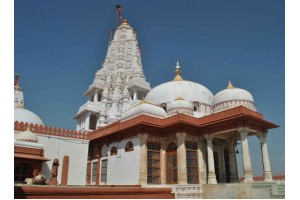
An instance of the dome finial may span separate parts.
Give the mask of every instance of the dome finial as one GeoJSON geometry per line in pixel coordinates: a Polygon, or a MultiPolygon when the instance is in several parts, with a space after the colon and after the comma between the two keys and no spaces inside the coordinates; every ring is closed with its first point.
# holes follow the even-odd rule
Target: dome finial
{"type": "Polygon", "coordinates": [[[227,89],[231,89],[234,88],[234,87],[231,82],[230,80],[227,87],[227,89]]]}
{"type": "Polygon", "coordinates": [[[180,77],[181,72],[179,62],[177,61],[175,73],[176,73],[176,75],[174,79],[174,81],[179,81],[183,80],[181,76],[180,77]]]}

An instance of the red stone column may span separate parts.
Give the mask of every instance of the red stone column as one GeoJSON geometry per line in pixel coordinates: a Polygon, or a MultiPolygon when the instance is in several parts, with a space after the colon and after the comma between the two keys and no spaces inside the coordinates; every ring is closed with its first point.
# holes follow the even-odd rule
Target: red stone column
{"type": "Polygon", "coordinates": [[[94,184],[99,185],[100,184],[100,180],[99,182],[100,176],[100,171],[101,163],[100,164],[101,159],[100,161],[101,157],[98,153],[97,155],[98,161],[97,171],[96,178],[96,183],[94,184]]]}
{"type": "Polygon", "coordinates": [[[68,179],[69,163],[69,156],[64,156],[63,160],[62,169],[61,184],[62,185],[67,185],[68,179]]]}

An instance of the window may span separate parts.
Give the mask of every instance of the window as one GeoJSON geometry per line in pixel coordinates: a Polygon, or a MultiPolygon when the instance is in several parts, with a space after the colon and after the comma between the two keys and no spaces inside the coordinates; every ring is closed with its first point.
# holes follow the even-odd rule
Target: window
{"type": "Polygon", "coordinates": [[[117,153],[117,149],[114,145],[111,149],[110,153],[111,157],[112,155],[116,155],[117,153]]]}
{"type": "Polygon", "coordinates": [[[31,165],[30,164],[22,163],[23,164],[18,164],[15,169],[14,172],[14,181],[25,181],[26,178],[33,178],[33,169],[31,165]]]}
{"type": "Polygon", "coordinates": [[[107,178],[107,159],[103,160],[102,159],[101,168],[101,182],[105,182],[106,184],[107,178]]]}
{"type": "Polygon", "coordinates": [[[198,168],[197,151],[197,143],[192,143],[188,142],[187,144],[186,142],[186,154],[187,172],[187,180],[189,184],[197,184],[199,183],[198,172],[198,168]]]}
{"type": "Polygon", "coordinates": [[[94,162],[93,161],[92,175],[92,182],[96,182],[96,178],[98,169],[98,161],[94,162]]]}
{"type": "Polygon", "coordinates": [[[160,145],[158,144],[152,143],[148,143],[147,148],[148,148],[147,155],[147,183],[158,184],[160,184],[160,145]]]}
{"type": "Polygon", "coordinates": [[[134,149],[133,144],[130,140],[129,143],[128,141],[125,147],[125,152],[133,151],[134,149]]]}
{"type": "Polygon", "coordinates": [[[199,107],[198,103],[193,103],[193,109],[195,112],[198,111],[198,107],[199,107]]]}
{"type": "Polygon", "coordinates": [[[86,176],[86,183],[89,184],[90,180],[90,173],[89,175],[90,169],[90,163],[87,163],[87,167],[86,176]]]}

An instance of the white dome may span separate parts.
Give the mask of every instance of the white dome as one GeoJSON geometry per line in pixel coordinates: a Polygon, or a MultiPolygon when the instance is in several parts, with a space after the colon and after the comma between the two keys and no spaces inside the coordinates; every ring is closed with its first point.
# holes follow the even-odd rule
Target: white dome
{"type": "Polygon", "coordinates": [[[150,91],[145,98],[148,101],[157,105],[162,105],[160,104],[165,103],[167,104],[174,101],[176,98],[180,97],[190,102],[197,102],[202,103],[210,106],[213,98],[213,95],[207,88],[200,84],[194,82],[182,80],[179,81],[173,81],[167,82],[157,86],[150,91]]]}
{"type": "Polygon", "coordinates": [[[29,129],[20,133],[19,134],[16,140],[21,141],[33,142],[37,143],[38,142],[38,138],[36,134],[31,132],[29,129]]]}
{"type": "Polygon", "coordinates": [[[167,105],[167,111],[177,108],[184,108],[193,110],[193,105],[189,102],[183,99],[180,99],[180,96],[179,98],[172,102],[168,104],[167,105]]]}
{"type": "Polygon", "coordinates": [[[31,123],[35,125],[35,124],[40,125],[44,125],[43,121],[41,120],[39,116],[38,116],[34,113],[26,109],[22,108],[15,108],[14,111],[14,121],[17,121],[26,123],[31,124],[31,123]]]}
{"type": "Polygon", "coordinates": [[[222,111],[236,107],[241,106],[243,106],[255,111],[256,111],[256,109],[254,105],[254,100],[252,95],[247,91],[243,89],[233,87],[230,81],[227,88],[221,91],[214,96],[212,104],[214,113],[222,111]]]}
{"type": "Polygon", "coordinates": [[[233,100],[244,100],[249,101],[253,103],[254,103],[254,100],[252,95],[247,91],[243,89],[237,88],[231,88],[223,90],[216,94],[214,98],[213,99],[212,105],[214,106],[220,103],[233,100]]]}
{"type": "Polygon", "coordinates": [[[176,100],[168,104],[167,105],[167,111],[168,115],[174,115],[172,114],[182,113],[190,115],[194,114],[193,113],[193,107],[192,103],[189,102],[178,97],[176,100]]]}
{"type": "Polygon", "coordinates": [[[136,117],[140,115],[146,115],[155,117],[159,118],[163,118],[167,117],[165,110],[158,106],[153,105],[142,101],[142,102],[130,108],[122,114],[121,119],[122,120],[127,120],[136,117]]]}

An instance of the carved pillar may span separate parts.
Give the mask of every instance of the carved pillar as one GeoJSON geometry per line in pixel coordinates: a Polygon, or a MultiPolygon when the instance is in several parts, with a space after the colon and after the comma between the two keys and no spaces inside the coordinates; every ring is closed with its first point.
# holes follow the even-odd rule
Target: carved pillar
{"type": "Polygon", "coordinates": [[[94,94],[93,101],[93,102],[97,102],[98,100],[98,90],[96,90],[94,94]]]}
{"type": "Polygon", "coordinates": [[[145,134],[138,134],[138,136],[140,140],[140,166],[139,183],[141,185],[146,185],[147,183],[147,143],[148,137],[149,137],[147,133],[143,133],[145,134]]]}
{"type": "Polygon", "coordinates": [[[205,138],[207,141],[207,146],[208,162],[208,169],[209,167],[208,174],[208,184],[217,184],[216,176],[215,171],[214,160],[213,149],[213,145],[212,141],[213,137],[214,136],[206,134],[205,137],[205,138]]]}
{"type": "Polygon", "coordinates": [[[206,183],[207,179],[206,181],[206,165],[205,160],[203,154],[203,149],[204,151],[203,144],[204,146],[203,141],[199,141],[201,142],[198,142],[197,151],[198,159],[198,163],[199,179],[199,183],[202,184],[206,183]]]}
{"type": "Polygon", "coordinates": [[[251,166],[251,162],[250,155],[249,151],[248,140],[247,136],[249,132],[250,131],[248,127],[240,127],[236,130],[240,133],[242,148],[243,158],[244,176],[245,178],[243,182],[247,183],[249,182],[253,182],[253,178],[251,166]]]}
{"type": "Polygon", "coordinates": [[[133,96],[133,100],[137,100],[137,90],[135,88],[134,90],[133,93],[134,91],[133,96]]]}
{"type": "Polygon", "coordinates": [[[230,173],[230,183],[233,183],[238,182],[237,169],[236,163],[235,148],[235,140],[231,139],[229,140],[228,141],[228,145],[229,157],[230,173]]]}
{"type": "Polygon", "coordinates": [[[98,155],[96,156],[98,160],[97,172],[96,177],[96,181],[95,185],[100,185],[100,176],[101,162],[101,158],[100,154],[96,154],[98,155]]]}
{"type": "Polygon", "coordinates": [[[177,154],[178,172],[178,183],[179,185],[183,185],[187,184],[187,175],[186,158],[186,150],[185,141],[186,133],[184,133],[178,132],[180,133],[176,133],[177,143],[178,145],[177,150],[177,154]]]}
{"type": "Polygon", "coordinates": [[[166,147],[167,145],[165,141],[162,141],[161,146],[161,161],[160,165],[161,169],[161,184],[166,184],[166,147]]]}
{"type": "Polygon", "coordinates": [[[226,176],[225,167],[224,152],[224,148],[223,150],[224,145],[223,143],[219,143],[218,150],[218,156],[219,154],[218,158],[219,166],[220,182],[222,183],[226,183],[226,176]]]}
{"type": "Polygon", "coordinates": [[[263,167],[265,179],[263,180],[266,182],[273,182],[271,170],[269,158],[268,153],[266,138],[267,138],[267,133],[260,133],[256,136],[258,137],[260,142],[262,155],[263,163],[263,167]]]}

